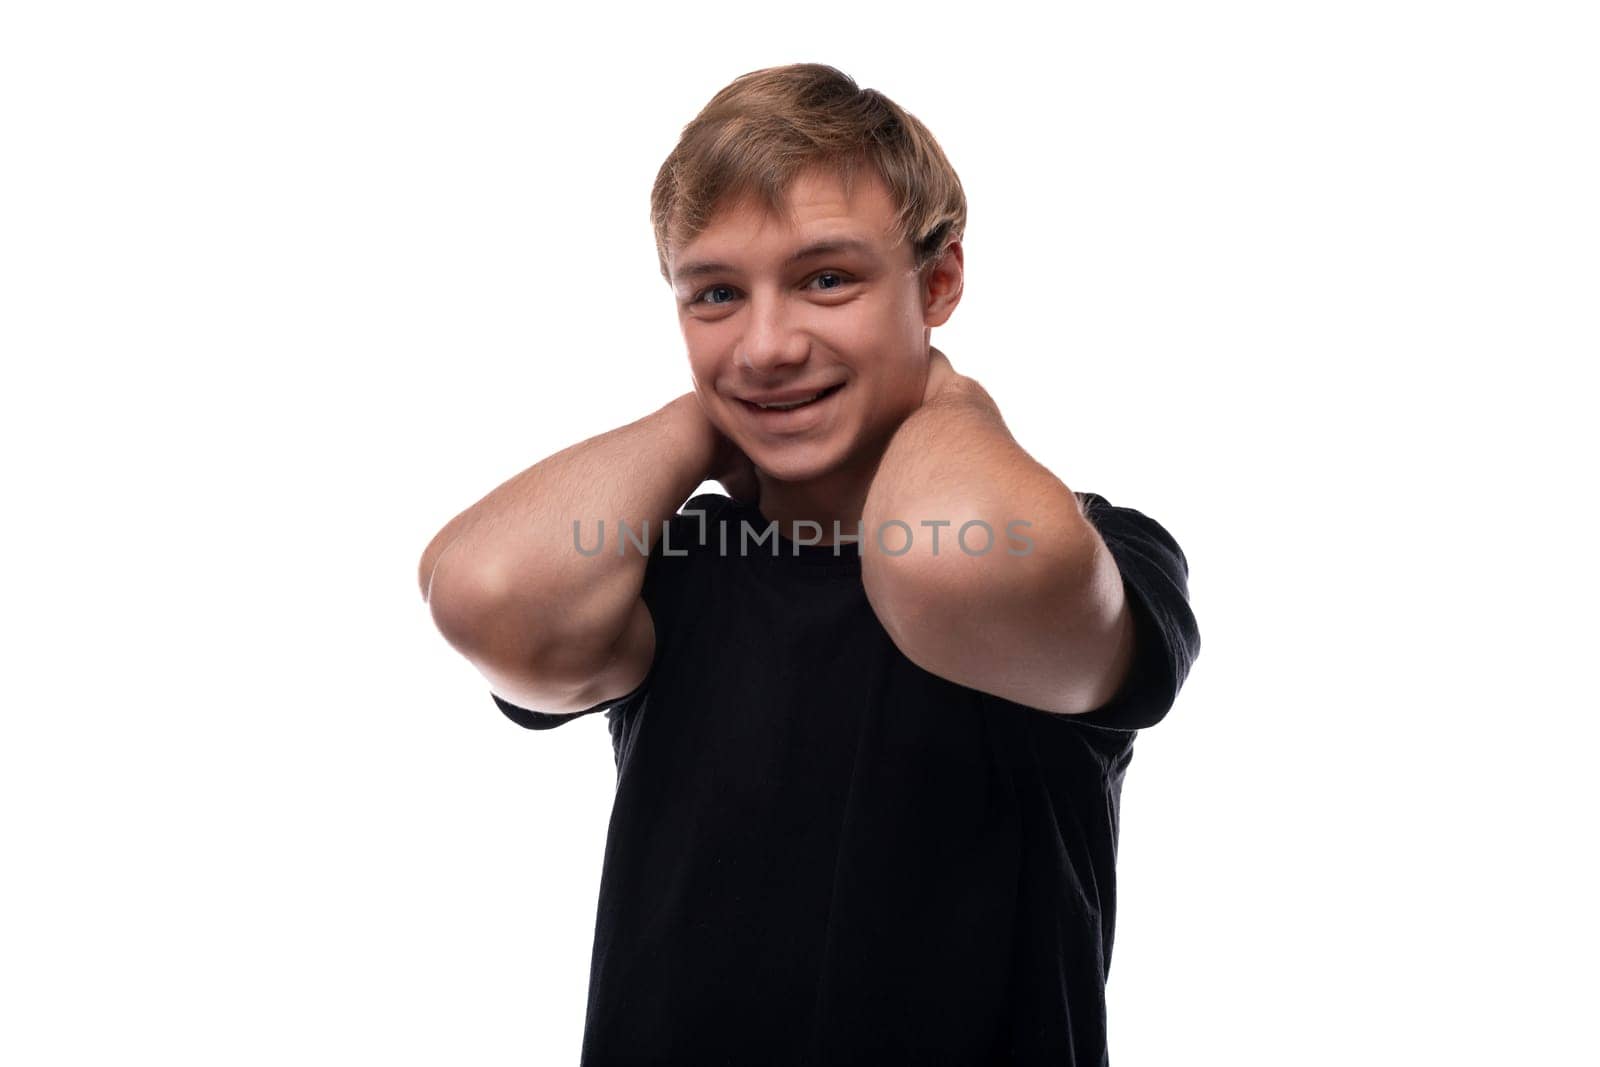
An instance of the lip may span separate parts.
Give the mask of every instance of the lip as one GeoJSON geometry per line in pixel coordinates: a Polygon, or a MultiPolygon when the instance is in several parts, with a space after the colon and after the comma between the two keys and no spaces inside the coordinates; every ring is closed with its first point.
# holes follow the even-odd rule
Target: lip
{"type": "Polygon", "coordinates": [[[761,404],[782,403],[789,403],[810,398],[818,393],[842,384],[837,382],[824,385],[818,385],[803,389],[797,389],[738,398],[749,403],[761,404]]]}
{"type": "MultiPolygon", "coordinates": [[[[833,390],[818,400],[798,408],[786,411],[761,409],[754,402],[741,399],[740,405],[752,423],[767,432],[792,433],[812,428],[831,410],[836,398],[843,390],[845,382],[824,388],[833,390]]],[[[791,395],[793,399],[803,399],[816,393],[816,389],[791,395]]],[[[768,402],[785,402],[780,399],[768,402]]],[[[779,397],[786,394],[773,394],[779,397]]]]}

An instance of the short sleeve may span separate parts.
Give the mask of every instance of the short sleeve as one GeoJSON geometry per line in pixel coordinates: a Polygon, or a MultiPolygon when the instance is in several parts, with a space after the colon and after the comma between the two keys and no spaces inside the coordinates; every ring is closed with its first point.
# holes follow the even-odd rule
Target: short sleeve
{"type": "Polygon", "coordinates": [[[1175,538],[1159,523],[1135,509],[1115,506],[1097,493],[1077,493],[1084,510],[1118,565],[1135,631],[1135,650],[1129,672],[1121,688],[1107,703],[1092,711],[1068,717],[1071,722],[1128,731],[1152,727],[1167,716],[1202,647],[1198,627],[1189,600],[1187,559],[1175,538]]]}
{"type": "MultiPolygon", "coordinates": [[[[710,543],[707,532],[730,499],[724,495],[707,493],[689,499],[669,521],[665,533],[654,542],[647,562],[641,595],[651,616],[656,638],[655,654],[645,677],[632,692],[572,713],[554,714],[518,706],[491,691],[493,702],[513,723],[528,729],[547,730],[600,711],[607,712],[614,738],[618,730],[617,718],[638,705],[649,691],[658,663],[669,653],[692,582],[689,569],[710,543]]],[[[604,551],[615,551],[616,541],[605,540],[604,551]]],[[[624,541],[624,551],[636,551],[633,541],[624,541]]]]}
{"type": "Polygon", "coordinates": [[[647,690],[651,679],[649,673],[632,692],[623,696],[604,701],[590,708],[565,714],[556,714],[527,709],[511,703],[492,691],[490,695],[498,707],[511,721],[524,728],[538,730],[554,728],[578,718],[598,712],[622,707],[639,699],[647,690]]]}

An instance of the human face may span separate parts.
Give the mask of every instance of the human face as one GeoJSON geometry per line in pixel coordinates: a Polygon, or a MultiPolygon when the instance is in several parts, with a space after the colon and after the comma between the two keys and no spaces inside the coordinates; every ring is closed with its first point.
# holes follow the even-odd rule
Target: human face
{"type": "Polygon", "coordinates": [[[888,191],[876,174],[861,171],[849,199],[837,174],[815,170],[796,177],[787,197],[788,218],[775,217],[750,198],[721,207],[705,230],[670,257],[669,270],[698,399],[711,422],[743,450],[757,468],[782,481],[808,481],[882,450],[896,427],[920,404],[927,374],[929,329],[924,296],[908,245],[893,235],[894,208],[888,191]],[[752,398],[806,398],[825,388],[833,391],[790,412],[762,411],[752,398]],[[806,251],[826,241],[832,249],[806,251]]]}

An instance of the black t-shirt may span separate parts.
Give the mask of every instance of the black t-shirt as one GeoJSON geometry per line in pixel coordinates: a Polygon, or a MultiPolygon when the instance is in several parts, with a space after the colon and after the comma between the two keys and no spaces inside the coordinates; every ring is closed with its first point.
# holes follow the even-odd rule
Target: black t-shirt
{"type": "Polygon", "coordinates": [[[584,1064],[1107,1063],[1104,985],[1113,941],[1120,789],[1137,731],[1163,719],[1201,647],[1187,592],[1188,562],[1170,533],[1142,513],[1084,492],[1078,498],[1119,565],[1136,627],[1136,653],[1126,684],[1107,705],[1078,717],[1036,710],[942,679],[912,664],[891,641],[865,598],[858,546],[797,545],[784,537],[752,543],[769,525],[757,508],[707,493],[687,501],[651,552],[642,593],[655,625],[657,653],[635,692],[575,714],[549,715],[493,698],[509,719],[542,730],[606,709],[619,774],[602,869],[583,1048],[584,1064]],[[740,523],[753,538],[740,556],[740,523]]]}

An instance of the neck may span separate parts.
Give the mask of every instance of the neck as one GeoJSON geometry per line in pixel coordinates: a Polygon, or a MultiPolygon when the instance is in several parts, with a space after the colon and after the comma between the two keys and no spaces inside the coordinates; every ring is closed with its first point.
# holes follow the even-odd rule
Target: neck
{"type": "Polygon", "coordinates": [[[808,527],[797,531],[794,523],[804,520],[816,523],[821,528],[819,545],[833,546],[835,521],[842,539],[856,538],[868,493],[882,455],[879,449],[823,476],[805,481],[782,481],[758,469],[756,473],[760,488],[759,510],[765,520],[776,523],[780,534],[791,541],[808,540],[816,533],[808,527]]]}

